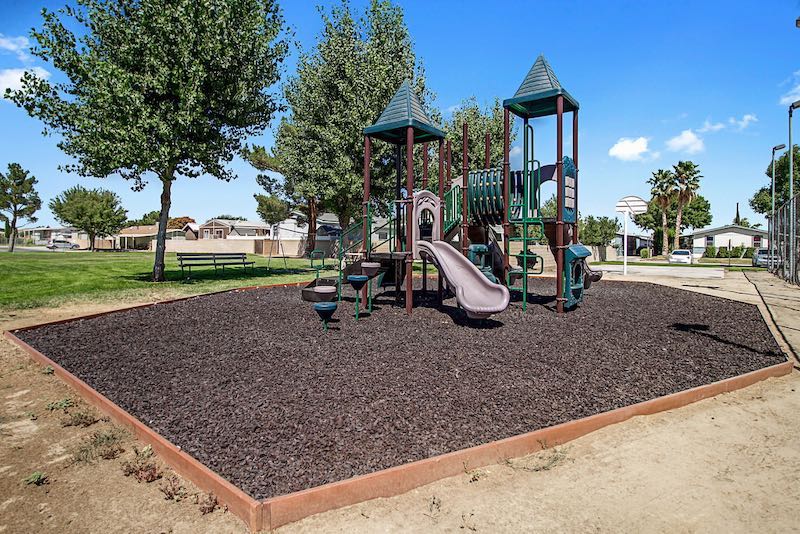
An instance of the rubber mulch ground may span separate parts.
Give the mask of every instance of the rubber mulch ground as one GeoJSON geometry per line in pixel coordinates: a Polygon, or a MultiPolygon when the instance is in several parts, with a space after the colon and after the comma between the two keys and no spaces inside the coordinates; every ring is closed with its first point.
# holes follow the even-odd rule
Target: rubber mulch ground
{"type": "MultiPolygon", "coordinates": [[[[492,319],[471,325],[449,298],[443,310],[420,306],[410,318],[385,295],[372,315],[355,323],[353,302],[342,302],[331,331],[325,336],[310,304],[301,301],[299,288],[241,291],[206,296],[21,332],[19,336],[174,443],[257,499],[296,491],[542,428],[716,381],[785,361],[755,306],[646,283],[600,282],[591,287],[583,306],[560,318],[551,311],[552,299],[542,299],[523,314],[518,302],[492,319]]],[[[540,294],[552,294],[553,281],[539,280],[532,283],[540,294]]]]}

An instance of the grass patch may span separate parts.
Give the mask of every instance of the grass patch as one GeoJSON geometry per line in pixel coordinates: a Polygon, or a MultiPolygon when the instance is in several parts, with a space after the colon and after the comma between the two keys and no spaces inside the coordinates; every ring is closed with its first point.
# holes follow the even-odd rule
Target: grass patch
{"type": "Polygon", "coordinates": [[[75,406],[75,402],[70,398],[65,398],[60,400],[48,403],[46,407],[48,411],[53,411],[62,410],[66,412],[67,409],[75,406]]]}
{"type": "MultiPolygon", "coordinates": [[[[152,447],[149,445],[140,450],[134,446],[133,451],[134,455],[132,459],[123,462],[122,467],[123,474],[126,476],[132,476],[139,482],[149,483],[162,478],[162,472],[153,460],[154,454],[152,447]]],[[[170,496],[165,492],[165,497],[170,498],[170,496]]]]}
{"type": "Polygon", "coordinates": [[[35,471],[28,477],[22,480],[26,485],[30,485],[41,486],[49,482],[49,477],[44,473],[40,471],[35,471]]]}
{"type": "MultiPolygon", "coordinates": [[[[247,255],[255,264],[252,270],[232,267],[216,271],[212,268],[194,268],[190,278],[182,276],[175,254],[166,254],[166,283],[156,283],[149,281],[155,254],[137,252],[113,253],[77,251],[73,252],[21,252],[3,253],[0,268],[0,309],[19,309],[61,305],[77,301],[97,301],[125,298],[139,300],[177,297],[233,289],[238,287],[298,282],[312,279],[314,275],[308,259],[287,259],[285,267],[283,260],[272,260],[271,267],[267,268],[268,258],[256,255],[247,255]]],[[[337,271],[322,271],[322,276],[330,276],[337,271]]],[[[332,259],[326,266],[333,267],[336,262],[332,259]]]]}
{"type": "Polygon", "coordinates": [[[127,434],[121,429],[116,427],[112,427],[104,430],[95,431],[78,446],[72,454],[73,463],[91,463],[98,459],[115,459],[125,450],[121,447],[121,443],[127,434]]]}

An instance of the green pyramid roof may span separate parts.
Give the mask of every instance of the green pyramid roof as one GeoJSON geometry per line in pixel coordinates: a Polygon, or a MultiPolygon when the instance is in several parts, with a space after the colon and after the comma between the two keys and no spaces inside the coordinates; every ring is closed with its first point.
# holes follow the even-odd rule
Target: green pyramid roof
{"type": "Polygon", "coordinates": [[[530,118],[551,115],[556,113],[556,102],[559,95],[564,96],[564,112],[576,111],[579,107],[578,102],[562,87],[553,70],[543,55],[540,55],[531,68],[513,98],[508,99],[503,102],[504,107],[521,117],[530,118]]]}
{"type": "Polygon", "coordinates": [[[435,127],[424,111],[417,96],[411,87],[409,81],[405,80],[395,94],[374,125],[364,129],[364,134],[396,144],[406,143],[406,130],[410,125],[414,130],[414,143],[443,139],[445,136],[444,132],[435,127]]]}

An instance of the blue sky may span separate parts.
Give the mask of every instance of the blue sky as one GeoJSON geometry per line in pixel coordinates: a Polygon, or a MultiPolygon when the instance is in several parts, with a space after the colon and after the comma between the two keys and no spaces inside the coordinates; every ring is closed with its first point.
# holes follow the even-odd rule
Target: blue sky
{"type": "MultiPolygon", "coordinates": [[[[612,215],[617,199],[630,193],[648,198],[646,180],[654,169],[667,168],[680,159],[691,159],[700,165],[703,175],[701,192],[712,204],[713,226],[730,223],[738,201],[742,215],[763,223],[763,218],[752,214],[746,200],[765,182],[771,146],[787,141],[787,102],[800,99],[800,29],[794,28],[800,7],[798,0],[724,2],[652,1],[564,2],[401,1],[417,54],[425,64],[429,86],[437,95],[436,105],[444,111],[472,94],[482,102],[511,97],[537,56],[544,53],[563,85],[580,103],[580,209],[583,214],[612,215]]],[[[158,207],[160,190],[156,182],[137,193],[121,178],[87,179],[63,173],[56,168],[68,159],[56,148],[56,138],[41,136],[42,125],[7,101],[0,101],[0,168],[17,161],[36,175],[44,203],[74,183],[110,189],[119,194],[132,219],[158,207]]],[[[201,221],[224,212],[255,219],[255,170],[237,160],[232,165],[239,178],[230,184],[208,177],[178,180],[173,189],[172,216],[189,215],[201,221]]],[[[4,0],[0,4],[0,91],[14,83],[22,69],[36,69],[58,80],[58,71],[25,53],[24,38],[40,21],[40,7],[58,8],[64,3],[4,0]]],[[[304,47],[312,47],[321,25],[314,2],[283,1],[285,18],[304,47]]],[[[536,121],[537,156],[544,164],[555,160],[555,126],[552,118],[536,121]]],[[[40,212],[40,224],[56,223],[46,208],[40,212]]],[[[251,141],[271,145],[272,132],[251,141]]],[[[352,0],[353,9],[361,10],[365,0],[352,0]]],[[[286,65],[286,76],[294,70],[293,57],[286,65]]]]}

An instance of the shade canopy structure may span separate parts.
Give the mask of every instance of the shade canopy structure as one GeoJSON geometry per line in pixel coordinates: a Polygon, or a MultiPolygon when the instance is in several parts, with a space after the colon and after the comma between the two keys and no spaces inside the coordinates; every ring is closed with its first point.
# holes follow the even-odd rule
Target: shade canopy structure
{"type": "Polygon", "coordinates": [[[426,114],[416,94],[413,90],[409,81],[405,80],[401,85],[380,116],[375,124],[364,129],[365,135],[395,144],[404,144],[407,140],[407,127],[413,128],[413,143],[420,143],[443,139],[445,135],[443,131],[434,126],[430,119],[426,114]]]}
{"type": "Polygon", "coordinates": [[[579,104],[561,85],[553,70],[542,54],[536,60],[515,94],[512,98],[504,100],[503,106],[519,117],[526,118],[541,117],[556,114],[556,110],[558,95],[563,96],[564,104],[563,112],[571,112],[579,109],[579,104]]]}

